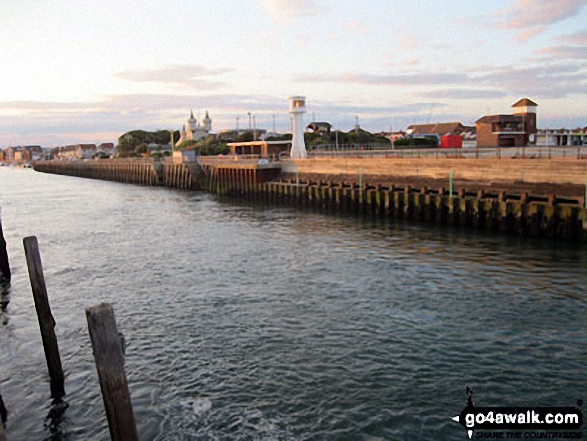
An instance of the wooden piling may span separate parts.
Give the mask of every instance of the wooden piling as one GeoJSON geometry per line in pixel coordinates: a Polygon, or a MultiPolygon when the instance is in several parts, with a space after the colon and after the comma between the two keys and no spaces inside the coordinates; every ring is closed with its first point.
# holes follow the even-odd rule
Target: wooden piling
{"type": "Polygon", "coordinates": [[[28,270],[37,314],[46,358],[51,382],[51,392],[53,397],[58,398],[65,395],[64,386],[64,378],[62,366],[60,358],[58,344],[54,329],[56,324],[52,314],[48,298],[40,255],[39,251],[37,238],[35,236],[25,237],[23,241],[28,270]]]}
{"type": "Polygon", "coordinates": [[[10,282],[11,278],[11,272],[8,258],[7,249],[7,244],[4,238],[2,226],[2,213],[0,207],[0,282],[10,282]]]}
{"type": "Polygon", "coordinates": [[[1,394],[0,397],[0,441],[6,441],[6,439],[4,431],[4,424],[6,423],[8,414],[7,410],[5,406],[1,394]]]}
{"type": "Polygon", "coordinates": [[[86,309],[86,315],[93,351],[94,358],[98,375],[112,441],[138,441],[138,435],[124,367],[124,357],[113,310],[111,305],[103,303],[86,309]]]}

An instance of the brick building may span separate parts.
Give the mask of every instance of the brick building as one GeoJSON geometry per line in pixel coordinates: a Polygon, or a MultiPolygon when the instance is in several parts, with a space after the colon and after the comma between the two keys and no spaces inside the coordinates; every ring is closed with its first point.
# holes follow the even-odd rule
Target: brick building
{"type": "Polygon", "coordinates": [[[514,110],[512,115],[490,115],[484,116],[476,121],[477,145],[481,147],[518,147],[536,144],[536,110],[537,104],[525,97],[512,105],[514,110]]]}

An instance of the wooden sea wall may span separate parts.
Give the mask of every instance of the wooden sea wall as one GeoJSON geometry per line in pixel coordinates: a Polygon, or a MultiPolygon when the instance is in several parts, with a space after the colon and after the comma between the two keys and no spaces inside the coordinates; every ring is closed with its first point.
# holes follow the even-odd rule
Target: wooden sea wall
{"type": "Polygon", "coordinates": [[[282,173],[305,175],[322,176],[326,179],[330,176],[357,176],[360,169],[364,176],[379,177],[418,177],[434,179],[447,179],[451,170],[455,179],[479,182],[497,182],[509,184],[515,184],[520,182],[585,185],[587,174],[587,158],[569,158],[555,157],[547,159],[529,158],[438,158],[432,157],[412,158],[382,157],[376,158],[347,156],[349,157],[319,157],[306,160],[290,160],[283,163],[282,173]]]}
{"type": "Polygon", "coordinates": [[[112,161],[91,161],[85,162],[81,161],[69,162],[44,161],[35,163],[34,169],[39,172],[95,179],[105,180],[149,186],[165,186],[180,189],[200,189],[203,176],[198,164],[182,163],[178,164],[155,161],[111,160],[112,161]]]}
{"type": "Polygon", "coordinates": [[[547,197],[534,196],[525,192],[517,194],[505,192],[468,191],[462,188],[451,195],[446,189],[420,188],[374,185],[349,182],[280,180],[271,182],[247,181],[244,185],[230,175],[211,190],[226,195],[298,207],[308,207],[331,213],[354,213],[393,219],[403,219],[518,234],[524,236],[587,241],[587,213],[583,199],[566,199],[551,195],[547,197]]]}
{"type": "Polygon", "coordinates": [[[491,159],[435,159],[427,166],[426,159],[412,160],[389,158],[393,162],[387,163],[384,159],[370,160],[347,158],[329,158],[326,162],[319,159],[285,162],[280,173],[279,164],[228,164],[226,160],[201,166],[194,163],[175,164],[158,162],[109,161],[99,162],[40,162],[34,165],[36,171],[146,185],[160,185],[184,189],[199,189],[247,200],[256,200],[299,207],[309,207],[331,213],[346,212],[393,219],[402,219],[511,233],[527,236],[580,241],[587,241],[587,214],[584,197],[568,197],[552,194],[545,196],[517,190],[515,174],[523,167],[526,179],[554,180],[558,182],[585,182],[585,161],[573,159],[547,160],[502,160],[502,171],[491,159]],[[454,170],[455,175],[468,173],[468,177],[473,180],[504,179],[512,184],[509,191],[497,191],[488,187],[480,190],[461,187],[451,192],[445,188],[415,187],[409,185],[369,184],[369,177],[401,175],[410,176],[416,166],[420,175],[427,172],[431,177],[446,176],[448,170],[454,170]],[[304,174],[313,175],[328,174],[357,176],[359,166],[364,174],[362,181],[340,179],[336,181],[304,178],[304,174]],[[298,179],[284,179],[295,173],[298,179]],[[402,174],[398,164],[404,162],[402,174]],[[533,165],[539,172],[531,172],[533,165]],[[569,167],[557,163],[561,160],[569,167]]]}

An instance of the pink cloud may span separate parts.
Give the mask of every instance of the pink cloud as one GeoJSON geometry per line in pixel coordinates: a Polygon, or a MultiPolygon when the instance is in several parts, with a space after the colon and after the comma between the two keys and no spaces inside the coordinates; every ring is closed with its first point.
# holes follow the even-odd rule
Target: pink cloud
{"type": "Polygon", "coordinates": [[[562,36],[558,38],[558,40],[564,43],[574,45],[583,45],[583,46],[587,44],[587,30],[585,30],[576,33],[562,36]]]}
{"type": "Polygon", "coordinates": [[[217,81],[213,81],[203,77],[215,77],[231,71],[234,69],[212,69],[198,65],[171,65],[152,69],[119,72],[116,76],[134,82],[142,82],[161,83],[186,87],[191,89],[205,91],[214,88],[222,87],[224,83],[217,81]]]}
{"type": "Polygon", "coordinates": [[[542,32],[549,26],[563,20],[577,15],[586,4],[584,0],[514,0],[512,5],[498,12],[497,26],[504,29],[509,29],[518,31],[518,39],[523,40],[530,38],[542,32]]]}

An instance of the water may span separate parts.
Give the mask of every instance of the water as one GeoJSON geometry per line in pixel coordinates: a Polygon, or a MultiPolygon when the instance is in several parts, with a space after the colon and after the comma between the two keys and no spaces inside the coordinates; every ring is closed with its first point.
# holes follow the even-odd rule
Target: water
{"type": "Polygon", "coordinates": [[[578,244],[545,242],[402,223],[395,224],[219,200],[211,194],[142,187],[0,168],[0,203],[14,277],[0,327],[0,390],[11,413],[7,427],[8,440],[108,440],[109,436],[87,329],[84,308],[102,302],[111,302],[127,342],[126,370],[141,440],[466,440],[463,428],[451,420],[466,404],[465,387],[472,387],[477,406],[575,406],[578,399],[587,399],[587,250],[578,244]],[[67,407],[52,405],[44,356],[22,248],[22,237],[38,236],[66,377],[67,407]]]}

